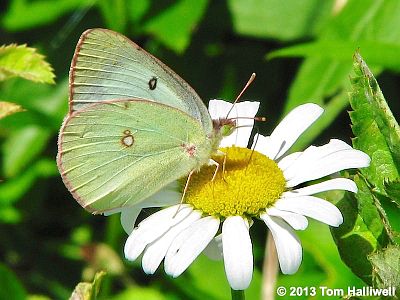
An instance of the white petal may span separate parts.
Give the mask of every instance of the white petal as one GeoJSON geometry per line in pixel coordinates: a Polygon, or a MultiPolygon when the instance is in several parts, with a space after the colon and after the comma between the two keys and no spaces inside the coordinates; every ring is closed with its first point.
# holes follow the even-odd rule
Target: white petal
{"type": "Polygon", "coordinates": [[[138,206],[131,206],[131,207],[123,209],[120,216],[121,224],[126,233],[129,234],[133,231],[136,220],[138,216],[142,209],[142,207],[138,206]]]}
{"type": "Polygon", "coordinates": [[[132,232],[129,236],[125,244],[124,250],[125,256],[128,260],[135,260],[143,251],[146,246],[158,238],[166,232],[173,226],[181,221],[193,212],[193,209],[188,205],[182,205],[178,211],[179,204],[162,210],[153,214],[141,222],[132,232]]]}
{"type": "Polygon", "coordinates": [[[356,185],[352,180],[345,178],[336,178],[334,179],[328,180],[320,183],[301,188],[286,192],[284,192],[282,196],[283,198],[290,197],[295,197],[307,195],[311,195],[322,192],[326,191],[335,190],[344,190],[356,193],[358,189],[356,185]]]}
{"type": "Polygon", "coordinates": [[[271,134],[270,137],[276,150],[272,151],[275,155],[270,159],[277,159],[283,155],[295,142],[302,133],[313,123],[320,117],[323,112],[323,108],[315,104],[311,103],[307,103],[299,106],[295,108],[282,120],[271,134]]]}
{"type": "Polygon", "coordinates": [[[194,260],[204,249],[213,238],[218,230],[220,222],[218,218],[209,216],[198,220],[192,224],[178,235],[173,241],[167,252],[164,264],[165,272],[175,278],[184,272],[194,260]]]}
{"type": "Polygon", "coordinates": [[[277,209],[277,208],[272,207],[267,209],[267,213],[268,215],[282,218],[285,221],[292,227],[296,230],[304,230],[308,227],[308,222],[307,218],[302,215],[297,214],[292,212],[285,211],[277,209]]]}
{"type": "Polygon", "coordinates": [[[345,169],[366,167],[370,164],[370,159],[368,155],[361,151],[353,149],[349,145],[342,141],[333,139],[328,144],[319,147],[311,146],[304,151],[291,166],[284,170],[284,175],[287,181],[287,186],[292,187],[297,185],[306,181],[317,179],[345,169]]]}
{"type": "Polygon", "coordinates": [[[193,211],[189,216],[184,219],[179,223],[172,227],[162,236],[146,247],[142,260],[142,265],[143,269],[146,274],[153,274],[157,269],[161,262],[165,256],[169,247],[177,235],[184,230],[201,217],[201,212],[197,211],[193,211]]]}
{"type": "Polygon", "coordinates": [[[138,216],[140,212],[143,208],[154,207],[163,207],[173,205],[180,203],[181,197],[181,193],[179,193],[179,186],[178,181],[174,181],[163,188],[160,191],[141,202],[136,205],[120,208],[111,212],[112,213],[108,212],[107,215],[118,212],[121,212],[121,224],[124,230],[129,234],[133,231],[134,225],[138,216]]]}
{"type": "Polygon", "coordinates": [[[336,227],[343,223],[343,219],[342,215],[340,211],[336,206],[329,202],[320,198],[312,196],[298,196],[300,197],[283,198],[279,199],[274,205],[278,209],[292,212],[310,217],[327,224],[336,227]]]}
{"type": "Polygon", "coordinates": [[[219,234],[219,235],[212,239],[205,249],[203,250],[203,254],[204,254],[209,258],[212,260],[222,260],[223,257],[222,252],[222,234],[219,234]]]}
{"type": "Polygon", "coordinates": [[[240,117],[236,121],[236,128],[232,134],[224,138],[221,142],[221,146],[226,147],[230,146],[235,145],[239,147],[248,147],[249,141],[254,124],[254,118],[259,108],[260,103],[256,102],[244,101],[236,104],[229,117],[232,118],[240,117]]]}
{"type": "Polygon", "coordinates": [[[223,254],[225,270],[228,281],[232,289],[237,290],[245,290],[251,282],[253,270],[253,262],[252,245],[249,233],[249,225],[246,220],[239,216],[233,216],[228,218],[223,222],[222,231],[223,254]]]}
{"type": "Polygon", "coordinates": [[[277,153],[277,149],[279,149],[279,144],[268,136],[264,136],[258,133],[254,136],[252,148],[268,157],[273,160],[277,153]]]}
{"type": "MultiPolygon", "coordinates": [[[[258,110],[260,102],[243,101],[235,104],[233,108],[228,117],[228,118],[235,119],[238,128],[234,130],[232,134],[228,136],[223,138],[220,144],[220,147],[228,147],[234,145],[241,147],[247,147],[254,123],[254,118],[258,110]]],[[[227,115],[233,104],[222,100],[210,100],[209,105],[209,110],[211,118],[215,120],[221,119],[225,119],[227,115]]]]}
{"type": "Polygon", "coordinates": [[[299,157],[304,153],[302,152],[294,152],[282,158],[278,163],[279,168],[283,171],[284,171],[288,168],[293,164],[294,164],[299,157]]]}
{"type": "Polygon", "coordinates": [[[259,216],[265,223],[271,231],[275,243],[278,256],[279,263],[281,269],[284,274],[294,274],[298,269],[301,263],[302,259],[302,250],[300,242],[297,236],[293,230],[286,223],[281,220],[277,218],[268,216],[268,214],[263,214],[259,216]]]}
{"type": "Polygon", "coordinates": [[[231,108],[232,107],[232,103],[225,101],[216,99],[212,99],[211,101],[210,99],[208,106],[208,110],[212,120],[217,120],[221,118],[226,118],[226,116],[228,112],[231,108]]]}

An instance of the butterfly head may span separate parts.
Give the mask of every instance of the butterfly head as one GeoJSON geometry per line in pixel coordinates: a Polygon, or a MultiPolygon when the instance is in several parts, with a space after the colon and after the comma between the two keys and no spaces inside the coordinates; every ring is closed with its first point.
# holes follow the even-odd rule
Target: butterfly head
{"type": "Polygon", "coordinates": [[[232,134],[236,127],[236,121],[237,120],[233,119],[220,118],[216,120],[213,120],[213,127],[215,132],[219,135],[223,137],[224,137],[228,136],[232,134]]]}

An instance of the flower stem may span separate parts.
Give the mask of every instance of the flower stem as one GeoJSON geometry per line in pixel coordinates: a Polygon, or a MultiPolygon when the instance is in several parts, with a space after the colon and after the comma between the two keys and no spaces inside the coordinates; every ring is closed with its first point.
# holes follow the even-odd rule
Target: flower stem
{"type": "Polygon", "coordinates": [[[264,259],[263,267],[262,288],[262,300],[275,300],[275,287],[279,270],[278,267],[278,261],[277,254],[273,238],[271,231],[268,231],[268,236],[267,236],[265,252],[264,259]]]}
{"type": "Polygon", "coordinates": [[[245,300],[245,297],[244,290],[235,290],[231,289],[231,299],[234,300],[245,300]]]}

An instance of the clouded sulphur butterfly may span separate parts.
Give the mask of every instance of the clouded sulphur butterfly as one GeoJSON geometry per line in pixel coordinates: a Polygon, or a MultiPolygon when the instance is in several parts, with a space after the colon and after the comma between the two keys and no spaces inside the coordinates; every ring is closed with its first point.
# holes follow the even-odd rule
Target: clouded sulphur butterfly
{"type": "Polygon", "coordinates": [[[161,62],[125,37],[113,31],[102,29],[90,29],[83,33],[78,43],[72,60],[70,74],[69,112],[63,123],[59,134],[57,164],[65,184],[76,200],[85,208],[94,213],[102,213],[139,203],[169,183],[190,173],[208,162],[211,156],[217,149],[222,136],[230,133],[235,125],[234,121],[220,120],[213,121],[201,99],[187,83],[161,62]]]}

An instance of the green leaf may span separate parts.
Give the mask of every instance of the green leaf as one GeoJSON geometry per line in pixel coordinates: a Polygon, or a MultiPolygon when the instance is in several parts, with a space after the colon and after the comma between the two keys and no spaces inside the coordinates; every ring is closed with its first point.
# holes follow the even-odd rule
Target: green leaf
{"type": "MultiPolygon", "coordinates": [[[[304,259],[298,273],[299,277],[292,279],[289,278],[285,281],[292,283],[286,286],[293,286],[299,283],[304,278],[315,276],[315,286],[325,286],[339,288],[347,288],[349,286],[361,286],[364,284],[361,279],[354,275],[349,269],[341,260],[331,236],[329,226],[314,220],[309,220],[309,225],[306,230],[297,232],[302,243],[304,255],[304,259]]],[[[280,280],[279,284],[284,280],[280,280]]]]}
{"type": "Polygon", "coordinates": [[[0,263],[0,280],[1,284],[0,295],[0,299],[26,300],[26,292],[18,279],[11,270],[10,270],[4,265],[0,263]]]}
{"type": "Polygon", "coordinates": [[[0,206],[0,221],[1,223],[10,224],[15,224],[21,221],[21,213],[15,208],[11,206],[0,206]]]}
{"type": "Polygon", "coordinates": [[[134,287],[126,289],[122,292],[108,299],[113,300],[117,300],[138,299],[154,300],[158,300],[177,299],[175,298],[170,296],[163,291],[158,290],[154,287],[146,287],[136,286],[138,287],[134,287]]]}
{"type": "Polygon", "coordinates": [[[27,300],[50,300],[52,299],[48,297],[43,295],[28,295],[27,300]]]}
{"type": "MultiPolygon", "coordinates": [[[[288,100],[285,106],[284,115],[293,108],[299,105],[310,101],[321,105],[325,108],[325,112],[322,116],[306,134],[302,136],[293,148],[293,151],[302,150],[317,136],[335,120],[338,114],[342,112],[348,104],[348,98],[345,91],[348,90],[348,76],[351,69],[351,64],[335,58],[310,57],[305,59],[298,72],[289,92],[288,100]]],[[[318,41],[340,40],[351,41],[366,41],[393,44],[400,44],[400,31],[392,30],[400,25],[400,20],[398,16],[400,12],[400,2],[391,0],[387,1],[364,0],[362,7],[357,0],[349,0],[344,7],[338,14],[331,17],[329,21],[318,34],[318,41]]]]}
{"type": "MultiPolygon", "coordinates": [[[[289,276],[281,274],[278,278],[276,286],[282,286],[286,287],[288,292],[292,286],[298,287],[323,286],[342,289],[346,291],[348,286],[362,287],[366,284],[350,271],[348,267],[342,262],[331,236],[329,226],[320,222],[310,219],[307,230],[296,232],[301,240],[303,251],[303,259],[299,270],[294,274],[289,276]]],[[[329,298],[318,293],[316,297],[293,297],[297,299],[327,299],[329,298]]],[[[344,193],[339,197],[342,198],[344,193]]]]}
{"type": "Polygon", "coordinates": [[[166,46],[178,53],[182,53],[189,45],[191,36],[197,25],[200,21],[206,11],[209,0],[200,0],[196,1],[186,0],[179,0],[167,8],[144,24],[144,31],[154,36],[166,46]]]}
{"type": "Polygon", "coordinates": [[[331,14],[334,1],[304,0],[303,1],[291,0],[282,1],[278,0],[229,0],[228,5],[231,13],[234,28],[237,33],[262,38],[274,38],[282,40],[291,40],[313,35],[317,31],[321,28],[331,14]]]}
{"type": "Polygon", "coordinates": [[[2,19],[2,26],[9,31],[20,31],[43,25],[59,20],[61,16],[76,9],[94,5],[94,0],[59,0],[55,1],[51,0],[37,0],[33,1],[21,0],[15,0],[10,2],[9,8],[2,19]]]}
{"type": "Polygon", "coordinates": [[[38,160],[26,169],[23,173],[18,176],[14,178],[3,181],[0,185],[0,205],[7,207],[18,200],[31,188],[35,181],[39,178],[44,178],[57,175],[58,174],[58,170],[54,159],[47,159],[43,158],[38,160]]]}
{"type": "Polygon", "coordinates": [[[334,59],[338,61],[342,61],[347,63],[351,63],[353,53],[358,49],[363,53],[363,57],[373,66],[377,66],[396,71],[400,71],[400,62],[398,59],[398,54],[400,51],[400,44],[396,43],[389,43],[377,41],[359,41],[337,40],[319,40],[319,41],[292,46],[274,51],[268,54],[267,58],[269,59],[279,57],[316,57],[334,59]]]}
{"type": "Polygon", "coordinates": [[[387,248],[372,254],[369,257],[373,267],[373,278],[374,286],[382,289],[387,288],[395,288],[397,296],[400,296],[400,246],[396,245],[391,245],[387,247],[387,248]]]}
{"type": "Polygon", "coordinates": [[[45,128],[33,125],[32,125],[13,132],[11,136],[3,143],[3,170],[6,177],[14,177],[30,164],[43,150],[46,146],[51,134],[49,130],[45,128]]]}
{"type": "Polygon", "coordinates": [[[131,21],[135,23],[139,22],[143,17],[149,10],[151,6],[151,1],[149,0],[129,0],[128,3],[128,13],[131,21]]]}
{"type": "Polygon", "coordinates": [[[23,111],[25,110],[20,106],[16,104],[8,102],[0,101],[0,119],[12,114],[23,111]]]}
{"type": "Polygon", "coordinates": [[[71,295],[70,300],[96,300],[100,289],[101,282],[103,278],[106,274],[104,271],[99,271],[101,272],[96,273],[95,277],[92,283],[82,282],[77,285],[71,295]]]}
{"type": "Polygon", "coordinates": [[[387,246],[391,239],[391,230],[388,225],[384,211],[379,209],[379,202],[371,192],[370,188],[364,179],[358,175],[355,175],[354,180],[358,187],[358,192],[355,196],[347,194],[337,205],[344,217],[344,222],[340,227],[332,229],[332,234],[337,245],[341,258],[350,268],[353,272],[367,283],[371,285],[372,267],[367,257],[376,250],[381,249],[387,246]]]}
{"type": "MultiPolygon", "coordinates": [[[[230,294],[230,290],[222,260],[216,261],[210,259],[204,255],[199,255],[187,271],[190,277],[181,276],[173,280],[187,293],[187,298],[199,300],[206,299],[225,299],[230,294]]],[[[251,299],[260,299],[261,275],[259,271],[255,268],[253,273],[253,277],[250,286],[245,290],[246,298],[251,299]]]]}
{"type": "Polygon", "coordinates": [[[386,193],[393,202],[396,203],[399,208],[400,208],[400,179],[397,179],[393,181],[385,181],[384,184],[384,188],[386,193]]]}
{"type": "Polygon", "coordinates": [[[53,70],[49,64],[44,60],[44,56],[36,52],[36,49],[27,47],[26,45],[20,45],[13,44],[0,47],[0,81],[13,77],[17,77],[18,76],[32,81],[46,83],[54,83],[54,76],[53,70]]]}
{"type": "Polygon", "coordinates": [[[371,157],[371,162],[370,167],[360,170],[372,184],[376,186],[378,192],[385,194],[385,189],[384,185],[385,181],[392,181],[399,178],[400,157],[400,131],[399,126],[393,116],[375,79],[360,55],[355,53],[354,70],[355,76],[352,80],[352,91],[350,95],[350,103],[354,111],[349,113],[353,124],[352,129],[356,137],[353,141],[353,146],[358,149],[363,151],[371,157]]]}
{"type": "Polygon", "coordinates": [[[125,0],[97,0],[97,4],[102,14],[106,24],[107,24],[107,28],[120,32],[124,32],[126,28],[127,24],[127,9],[125,0]]]}
{"type": "Polygon", "coordinates": [[[64,117],[68,110],[68,79],[64,78],[59,80],[56,85],[39,85],[30,81],[14,79],[4,82],[0,91],[0,98],[13,99],[13,102],[25,108],[26,112],[22,114],[17,114],[4,119],[0,120],[0,128],[5,128],[7,132],[12,134],[14,130],[23,128],[29,125],[35,124],[41,127],[48,129],[54,133],[58,131],[64,117]]]}

